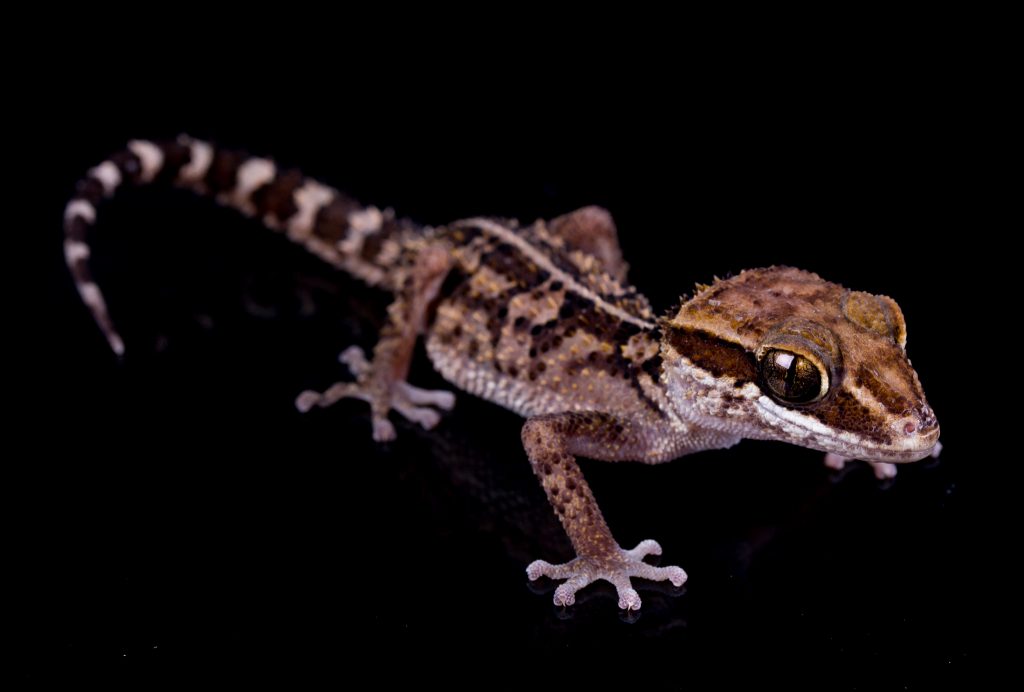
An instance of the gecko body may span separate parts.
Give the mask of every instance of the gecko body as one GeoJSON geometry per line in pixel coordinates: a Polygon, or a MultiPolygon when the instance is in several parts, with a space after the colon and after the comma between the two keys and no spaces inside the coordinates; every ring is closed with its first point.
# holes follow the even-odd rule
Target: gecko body
{"type": "Polygon", "coordinates": [[[386,324],[371,355],[354,346],[340,354],[354,378],[298,395],[296,405],[303,412],[349,397],[370,403],[374,439],[384,441],[396,437],[391,412],[431,429],[456,402],[452,392],[424,390],[406,382],[414,347],[421,337],[435,369],[455,387],[512,410],[526,418],[521,437],[528,459],[576,552],[577,558],[559,566],[538,560],[527,567],[528,576],[565,580],[554,592],[555,604],[571,605],[578,590],[599,578],[616,585],[620,608],[639,609],[641,601],[630,580],[633,576],[682,584],[687,576],[680,567],[651,565],[642,558],[662,551],[653,539],[627,550],[617,544],[575,459],[660,463],[701,450],[729,447],[744,438],[779,440],[824,451],[831,466],[852,458],[867,460],[886,476],[894,463],[913,461],[937,452],[939,427],[905,351],[906,333],[903,315],[893,299],[843,288],[802,270],[782,267],[749,270],[699,289],[667,316],[657,317],[645,297],[629,285],[614,223],[607,211],[593,206],[531,225],[489,218],[468,219],[430,228],[359,203],[339,191],[272,162],[184,136],[168,142],[135,141],[88,172],[65,209],[65,257],[80,294],[115,353],[125,349],[89,269],[89,235],[101,203],[127,185],[162,183],[187,188],[257,219],[334,266],[393,294],[386,324]]]}

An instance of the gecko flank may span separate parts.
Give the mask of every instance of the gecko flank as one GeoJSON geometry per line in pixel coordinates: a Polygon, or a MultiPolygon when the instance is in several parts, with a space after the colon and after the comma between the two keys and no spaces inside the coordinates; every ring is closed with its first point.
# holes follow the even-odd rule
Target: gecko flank
{"type": "Polygon", "coordinates": [[[703,287],[666,317],[656,317],[645,297],[629,284],[611,215],[594,206],[526,226],[491,218],[464,219],[441,227],[426,227],[358,202],[293,170],[283,170],[273,162],[184,137],[168,142],[135,141],[94,168],[80,182],[64,213],[66,260],[80,294],[115,354],[126,349],[89,269],[89,235],[102,202],[126,186],[153,183],[184,187],[259,220],[334,266],[393,294],[386,324],[370,357],[354,346],[340,355],[355,379],[299,394],[295,404],[302,412],[347,398],[365,399],[372,411],[372,434],[379,442],[396,437],[391,412],[431,429],[456,402],[452,392],[423,390],[406,382],[413,350],[421,336],[434,367],[456,387],[523,415],[522,443],[529,461],[576,552],[576,559],[558,566],[538,560],[527,567],[528,576],[565,580],[554,592],[555,604],[573,604],[577,590],[600,578],[615,584],[622,609],[641,607],[631,577],[684,583],[686,575],[680,567],[648,565],[643,558],[662,551],[653,539],[626,550],[617,544],[577,463],[577,458],[658,463],[703,450],[728,447],[744,438],[778,440],[821,450],[833,467],[853,458],[871,462],[879,475],[892,475],[895,463],[914,461],[938,452],[939,427],[905,351],[906,331],[903,315],[892,298],[848,290],[808,272],[784,267],[753,269],[703,287]]]}

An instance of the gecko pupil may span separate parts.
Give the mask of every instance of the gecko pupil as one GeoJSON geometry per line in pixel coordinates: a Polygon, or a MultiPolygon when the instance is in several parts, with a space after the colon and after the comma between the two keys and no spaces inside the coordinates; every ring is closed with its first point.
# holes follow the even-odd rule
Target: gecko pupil
{"type": "Polygon", "coordinates": [[[773,349],[766,351],[761,361],[762,380],[769,390],[777,399],[789,403],[810,403],[820,398],[821,392],[822,377],[816,365],[805,357],[785,350],[773,349]]]}

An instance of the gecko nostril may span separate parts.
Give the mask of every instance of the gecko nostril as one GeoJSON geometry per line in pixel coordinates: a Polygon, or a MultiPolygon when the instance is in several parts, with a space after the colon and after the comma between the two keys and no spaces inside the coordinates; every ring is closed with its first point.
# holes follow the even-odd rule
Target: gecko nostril
{"type": "Polygon", "coordinates": [[[904,427],[905,434],[912,434],[916,429],[916,425],[912,422],[907,422],[904,427]]]}

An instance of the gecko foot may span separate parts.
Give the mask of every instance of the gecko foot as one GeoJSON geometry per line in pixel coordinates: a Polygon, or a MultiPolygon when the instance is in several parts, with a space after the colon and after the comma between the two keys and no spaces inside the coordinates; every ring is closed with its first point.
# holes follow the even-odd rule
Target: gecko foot
{"type": "MultiPolygon", "coordinates": [[[[886,480],[894,478],[897,474],[897,469],[895,464],[883,462],[878,462],[866,461],[872,468],[876,476],[879,480],[886,480]]],[[[851,460],[832,453],[826,453],[824,460],[824,464],[829,468],[836,470],[842,470],[845,466],[851,460]]]]}
{"type": "MultiPolygon", "coordinates": [[[[396,389],[412,404],[433,406],[445,411],[452,410],[455,404],[455,396],[452,392],[445,390],[425,390],[403,381],[395,383],[396,389]]],[[[368,376],[371,366],[361,347],[354,345],[348,348],[338,356],[339,361],[348,367],[351,374],[358,379],[368,376]]]]}
{"type": "Polygon", "coordinates": [[[678,566],[659,567],[643,562],[645,555],[661,555],[662,549],[655,540],[643,540],[632,550],[624,550],[616,545],[608,554],[582,556],[563,564],[553,565],[542,560],[533,561],[527,568],[527,576],[532,581],[542,576],[566,581],[555,590],[553,601],[557,606],[568,606],[574,604],[576,591],[599,579],[604,579],[616,586],[619,607],[628,611],[638,610],[641,606],[640,596],[632,586],[630,577],[638,577],[655,581],[669,581],[678,588],[686,581],[688,575],[678,566]]]}
{"type": "Polygon", "coordinates": [[[369,402],[373,410],[373,438],[377,441],[389,441],[397,437],[393,424],[386,418],[387,410],[395,410],[408,420],[419,424],[426,429],[433,429],[440,421],[440,414],[433,407],[446,411],[454,408],[455,398],[454,393],[443,390],[427,390],[415,387],[403,381],[395,382],[390,390],[390,399],[385,407],[375,405],[382,389],[373,386],[371,377],[372,367],[361,348],[353,345],[339,355],[339,359],[358,380],[354,382],[337,382],[323,392],[307,390],[300,393],[295,402],[297,409],[305,414],[315,406],[327,407],[344,398],[356,398],[369,402]]]}

